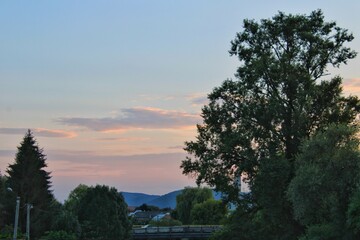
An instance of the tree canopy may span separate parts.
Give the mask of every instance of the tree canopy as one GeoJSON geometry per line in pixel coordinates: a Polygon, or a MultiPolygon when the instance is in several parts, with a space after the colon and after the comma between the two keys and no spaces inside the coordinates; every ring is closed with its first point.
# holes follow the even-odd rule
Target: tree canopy
{"type": "Polygon", "coordinates": [[[79,207],[77,214],[81,227],[81,239],[128,239],[130,235],[131,225],[127,215],[127,206],[122,195],[114,188],[110,188],[106,186],[98,185],[94,187],[88,187],[84,194],[80,194],[81,196],[78,207],[79,207]]]}
{"type": "Polygon", "coordinates": [[[194,206],[199,203],[202,203],[209,199],[213,199],[213,197],[212,190],[208,188],[198,188],[186,187],[176,198],[176,209],[177,219],[181,221],[183,225],[184,224],[191,224],[192,222],[191,216],[191,212],[194,206]]]}
{"type": "Polygon", "coordinates": [[[287,195],[293,206],[294,216],[300,223],[306,227],[306,236],[311,239],[315,238],[330,239],[348,239],[352,236],[346,223],[348,208],[354,194],[359,186],[360,180],[360,163],[359,140],[356,136],[358,129],[355,127],[350,127],[343,125],[331,125],[326,131],[320,132],[302,144],[300,151],[296,158],[295,167],[296,171],[295,176],[291,181],[288,188],[287,195]]]}
{"type": "Polygon", "coordinates": [[[295,174],[295,158],[299,151],[299,147],[304,139],[308,139],[319,131],[326,130],[330,124],[353,124],[360,110],[360,102],[356,96],[343,96],[341,85],[342,79],[338,76],[328,78],[328,68],[340,66],[356,56],[356,52],[344,45],[353,40],[353,35],[346,30],[337,26],[335,22],[326,22],[321,9],[306,15],[293,15],[280,12],[271,19],[264,19],[258,22],[254,20],[244,20],[243,28],[231,43],[230,54],[238,57],[240,64],[235,75],[237,80],[226,80],[220,87],[216,87],[208,96],[209,102],[202,110],[203,123],[197,126],[197,140],[186,142],[185,150],[190,154],[181,164],[184,174],[195,176],[198,184],[205,183],[224,193],[228,201],[237,202],[248,214],[257,219],[254,223],[259,223],[258,219],[263,219],[267,226],[257,227],[258,232],[263,230],[268,239],[294,239],[302,233],[304,228],[293,216],[291,204],[285,194],[291,180],[295,174]],[[243,205],[236,182],[239,176],[245,176],[251,190],[250,202],[251,210],[243,205]]]}
{"type": "Polygon", "coordinates": [[[224,219],[227,213],[227,205],[225,204],[220,200],[216,200],[211,198],[201,203],[199,203],[195,204],[191,210],[190,215],[192,222],[192,224],[201,225],[220,225],[224,219]]]}
{"type": "Polygon", "coordinates": [[[80,207],[80,202],[81,200],[85,195],[89,187],[87,185],[83,184],[79,184],[76,188],[71,191],[67,199],[64,204],[65,209],[76,214],[77,215],[78,210],[80,207]]]}

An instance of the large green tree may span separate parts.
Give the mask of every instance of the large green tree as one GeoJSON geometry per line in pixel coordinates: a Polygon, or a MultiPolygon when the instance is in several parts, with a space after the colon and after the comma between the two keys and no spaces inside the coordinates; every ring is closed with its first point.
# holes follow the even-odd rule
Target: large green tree
{"type": "MultiPolygon", "coordinates": [[[[50,229],[52,216],[51,211],[54,198],[51,188],[50,173],[45,170],[47,166],[46,161],[46,157],[43,153],[43,151],[38,145],[30,129],[25,135],[18,149],[15,159],[15,163],[9,165],[7,172],[8,176],[7,185],[12,191],[13,199],[13,204],[18,195],[20,198],[20,204],[19,225],[21,230],[25,233],[26,223],[26,211],[25,204],[32,204],[30,224],[31,228],[31,235],[35,237],[40,237],[45,231],[50,229]]],[[[14,220],[14,215],[10,217],[14,220]]],[[[13,207],[15,208],[15,203],[13,207]]]]}
{"type": "Polygon", "coordinates": [[[190,215],[192,223],[192,224],[201,225],[217,225],[221,224],[223,220],[224,220],[227,213],[227,205],[225,204],[220,200],[216,200],[211,198],[201,203],[199,203],[195,204],[191,210],[190,215]]]}
{"type": "Polygon", "coordinates": [[[81,227],[81,239],[127,239],[130,237],[131,223],[127,216],[127,205],[123,197],[115,188],[111,188],[104,186],[96,185],[98,186],[92,187],[82,188],[80,195],[78,207],[77,214],[81,227]]]}
{"type": "Polygon", "coordinates": [[[65,200],[64,207],[66,210],[72,212],[76,215],[78,214],[78,210],[80,206],[80,202],[83,197],[84,197],[86,193],[89,188],[90,187],[84,184],[79,184],[76,188],[71,191],[67,199],[65,200]]]}
{"type": "Polygon", "coordinates": [[[198,184],[206,183],[227,195],[228,200],[240,203],[239,192],[236,180],[239,176],[246,176],[251,189],[251,216],[263,218],[269,227],[268,239],[293,239],[303,232],[303,227],[293,218],[291,206],[285,194],[287,188],[294,175],[294,161],[302,141],[332,123],[341,123],[348,124],[354,121],[360,109],[358,97],[343,97],[341,86],[341,78],[337,76],[327,79],[329,66],[338,67],[356,56],[355,52],[344,45],[354,39],[347,30],[337,26],[335,22],[326,22],[321,11],[317,10],[308,15],[287,15],[281,12],[270,19],[264,19],[259,22],[252,20],[244,20],[243,29],[232,42],[230,54],[237,56],[241,64],[236,73],[237,80],[227,80],[208,95],[209,104],[202,108],[203,123],[197,126],[198,135],[195,141],[186,142],[185,150],[190,154],[182,163],[183,173],[189,175],[195,175],[198,184]]]}
{"type": "Polygon", "coordinates": [[[182,222],[182,224],[191,224],[192,222],[191,216],[191,212],[195,205],[201,203],[205,202],[206,200],[213,199],[213,197],[212,190],[208,188],[200,188],[186,187],[186,188],[182,190],[182,191],[176,198],[176,218],[182,222]]]}
{"type": "Polygon", "coordinates": [[[303,239],[349,239],[354,236],[347,226],[347,212],[352,198],[360,182],[360,161],[359,140],[356,136],[357,128],[340,125],[332,125],[326,131],[320,132],[310,139],[303,143],[299,153],[296,158],[295,167],[296,171],[295,176],[290,183],[287,194],[289,199],[293,205],[294,215],[306,228],[306,237],[303,239]]]}

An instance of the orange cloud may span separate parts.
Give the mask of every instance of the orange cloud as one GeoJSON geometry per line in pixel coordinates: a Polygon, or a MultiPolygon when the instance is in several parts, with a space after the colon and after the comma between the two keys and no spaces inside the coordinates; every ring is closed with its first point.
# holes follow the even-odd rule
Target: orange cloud
{"type": "Polygon", "coordinates": [[[345,79],[343,82],[343,88],[345,93],[347,94],[356,95],[360,96],[360,78],[353,78],[351,79],[345,79]]]}
{"type": "Polygon", "coordinates": [[[185,159],[186,153],[180,153],[145,154],[139,155],[102,155],[95,152],[87,151],[50,151],[47,152],[47,158],[48,168],[51,172],[56,197],[61,201],[65,199],[68,193],[80,183],[91,185],[98,184],[104,184],[117,187],[118,191],[133,191],[155,193],[164,193],[182,188],[189,185],[194,184],[194,180],[182,175],[180,167],[181,160],[185,159]]]}
{"type": "Polygon", "coordinates": [[[74,132],[61,130],[53,130],[41,128],[36,128],[38,129],[34,129],[34,133],[37,135],[45,137],[51,137],[68,138],[73,138],[77,136],[78,135],[74,132]]]}

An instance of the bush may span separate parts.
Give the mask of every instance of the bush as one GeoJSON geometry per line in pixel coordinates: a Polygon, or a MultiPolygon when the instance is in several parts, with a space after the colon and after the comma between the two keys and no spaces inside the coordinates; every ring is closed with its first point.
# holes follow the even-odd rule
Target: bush
{"type": "Polygon", "coordinates": [[[62,231],[51,231],[45,233],[47,234],[40,239],[42,240],[76,240],[77,238],[75,234],[73,233],[69,233],[65,231],[61,230],[62,231]]]}
{"type": "Polygon", "coordinates": [[[150,221],[150,223],[148,223],[152,226],[156,226],[158,227],[165,226],[180,226],[182,225],[181,221],[173,219],[168,219],[164,218],[157,221],[153,221],[155,220],[150,221]]]}

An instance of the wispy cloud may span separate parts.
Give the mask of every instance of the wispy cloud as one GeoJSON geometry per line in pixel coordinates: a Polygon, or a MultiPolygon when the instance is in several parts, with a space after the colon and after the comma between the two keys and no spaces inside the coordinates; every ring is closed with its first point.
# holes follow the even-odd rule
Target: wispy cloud
{"type": "Polygon", "coordinates": [[[110,141],[119,142],[138,142],[147,141],[151,139],[149,138],[132,137],[108,137],[106,138],[98,138],[94,140],[99,141],[107,141],[112,142],[110,141]]]}
{"type": "Polygon", "coordinates": [[[172,146],[168,147],[168,149],[181,150],[185,149],[184,148],[184,146],[182,145],[178,145],[176,146],[172,146]]]}
{"type": "MultiPolygon", "coordinates": [[[[77,136],[77,134],[73,132],[61,130],[55,130],[40,128],[34,128],[36,129],[31,129],[35,136],[43,137],[58,138],[72,138],[77,136]]],[[[0,128],[0,134],[17,135],[25,135],[25,133],[29,130],[26,128],[0,128]]]]}
{"type": "Polygon", "coordinates": [[[187,95],[186,98],[190,101],[192,105],[197,106],[202,106],[208,104],[208,102],[207,95],[202,93],[197,93],[195,94],[187,95]]]}
{"type": "Polygon", "coordinates": [[[169,101],[174,100],[179,97],[175,95],[165,95],[167,96],[161,95],[153,95],[145,94],[141,94],[140,96],[139,94],[139,98],[143,101],[143,100],[148,101],[155,101],[162,100],[169,101]]]}
{"type": "Polygon", "coordinates": [[[123,109],[116,115],[118,116],[99,118],[60,118],[56,121],[60,123],[71,126],[84,127],[91,130],[104,132],[121,131],[135,129],[181,129],[195,126],[200,120],[200,116],[196,114],[185,113],[187,112],[165,110],[157,108],[139,108],[129,108],[123,109]]]}
{"type": "Polygon", "coordinates": [[[16,151],[14,150],[4,150],[0,149],[0,157],[11,157],[15,156],[16,151]]]}
{"type": "Polygon", "coordinates": [[[360,78],[353,78],[351,79],[345,79],[343,82],[343,86],[344,92],[348,94],[359,95],[360,93],[360,78]]]}

